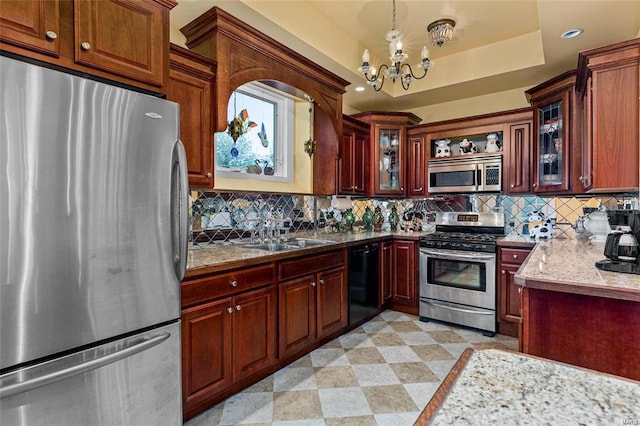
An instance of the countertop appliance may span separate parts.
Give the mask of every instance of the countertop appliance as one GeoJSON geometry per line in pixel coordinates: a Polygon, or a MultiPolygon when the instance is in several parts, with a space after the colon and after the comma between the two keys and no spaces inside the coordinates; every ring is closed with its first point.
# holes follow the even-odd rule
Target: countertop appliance
{"type": "Polygon", "coordinates": [[[430,159],[428,167],[428,188],[430,193],[493,192],[500,192],[502,188],[502,154],[487,155],[482,153],[468,156],[462,155],[445,158],[430,159]]]}
{"type": "Polygon", "coordinates": [[[610,226],[615,230],[608,234],[606,239],[604,253],[606,259],[596,262],[596,267],[603,270],[626,273],[636,274],[640,274],[640,257],[639,253],[640,229],[640,210],[608,210],[607,215],[610,226]]]}
{"type": "Polygon", "coordinates": [[[179,110],[176,103],[2,56],[0,60],[0,96],[3,116],[0,125],[0,298],[2,331],[0,339],[0,417],[5,425],[181,425],[180,284],[186,267],[187,203],[188,190],[184,149],[179,139],[179,110]]]}
{"type": "Polygon", "coordinates": [[[497,240],[505,236],[504,214],[491,212],[475,213],[441,212],[436,214],[436,232],[419,239],[419,290],[420,300],[419,309],[420,319],[424,321],[434,319],[480,329],[487,335],[494,335],[496,330],[496,289],[497,285],[496,264],[497,240]]]}
{"type": "Polygon", "coordinates": [[[349,300],[348,323],[353,324],[369,319],[376,313],[379,307],[379,287],[378,283],[379,247],[379,243],[368,243],[355,246],[349,247],[348,270],[348,284],[349,300]]]}

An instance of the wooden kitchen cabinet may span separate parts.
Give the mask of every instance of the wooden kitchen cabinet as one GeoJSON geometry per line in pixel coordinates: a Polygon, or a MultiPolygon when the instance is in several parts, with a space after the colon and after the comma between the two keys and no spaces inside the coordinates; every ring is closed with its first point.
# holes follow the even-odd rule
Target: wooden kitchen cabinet
{"type": "Polygon", "coordinates": [[[281,359],[295,356],[308,349],[318,340],[342,329],[347,326],[348,316],[347,286],[344,249],[314,256],[309,256],[280,262],[278,267],[279,289],[279,355],[281,359]]]}
{"type": "Polygon", "coordinates": [[[530,165],[531,157],[531,137],[532,119],[521,123],[509,124],[509,138],[505,142],[503,161],[503,190],[505,194],[526,194],[531,193],[531,169],[530,165]]]}
{"type": "Polygon", "coordinates": [[[520,266],[525,260],[531,249],[527,248],[507,248],[499,247],[498,254],[498,333],[514,337],[518,337],[518,328],[521,321],[521,305],[520,298],[521,287],[514,282],[514,277],[520,266]]]}
{"type": "Polygon", "coordinates": [[[407,188],[406,195],[410,197],[417,196],[426,196],[428,187],[427,182],[427,172],[428,160],[430,156],[430,149],[426,134],[417,134],[408,136],[408,156],[407,179],[407,188]]]}
{"type": "Polygon", "coordinates": [[[409,164],[413,171],[409,170],[409,189],[408,194],[422,195],[420,179],[424,178],[424,195],[428,195],[428,163],[435,155],[434,146],[439,139],[449,139],[454,149],[451,156],[458,155],[458,143],[465,138],[475,141],[479,147],[481,154],[485,153],[487,134],[495,133],[502,144],[502,150],[495,154],[502,155],[503,172],[502,177],[504,194],[517,193],[531,193],[530,173],[532,109],[526,108],[482,115],[449,120],[413,126],[407,132],[410,141],[415,141],[413,148],[416,160],[423,152],[425,161],[411,160],[409,164]],[[426,142],[423,147],[424,151],[420,152],[419,143],[423,143],[422,138],[426,142]],[[419,172],[419,164],[423,164],[424,172],[419,172]]]}
{"type": "Polygon", "coordinates": [[[417,265],[418,247],[418,241],[412,241],[394,240],[392,244],[392,295],[391,297],[392,303],[391,309],[413,314],[418,314],[418,269],[417,265]]]}
{"type": "Polygon", "coordinates": [[[190,277],[182,283],[182,352],[183,410],[185,419],[192,417],[218,401],[236,385],[246,379],[251,379],[275,366],[277,362],[277,290],[274,284],[274,265],[270,263],[204,276],[190,277]]]}
{"type": "Polygon", "coordinates": [[[632,40],[579,53],[576,87],[580,95],[580,105],[583,126],[581,175],[578,182],[584,190],[609,192],[616,191],[637,191],[639,184],[640,151],[638,142],[640,134],[640,39],[636,38],[632,40]]]}
{"type": "Polygon", "coordinates": [[[575,84],[576,75],[575,71],[569,71],[543,83],[525,92],[533,108],[532,166],[532,187],[533,193],[550,193],[581,192],[582,188],[572,184],[575,176],[580,174],[579,163],[581,147],[580,142],[581,128],[577,111],[575,84]]]}
{"type": "Polygon", "coordinates": [[[0,10],[0,48],[15,53],[63,67],[132,85],[156,92],[164,90],[167,84],[169,65],[169,10],[177,4],[172,0],[104,0],[98,1],[70,0],[3,1],[0,10]]]}
{"type": "Polygon", "coordinates": [[[411,113],[373,112],[367,112],[353,115],[351,116],[370,125],[370,140],[369,161],[367,169],[369,173],[368,180],[368,196],[405,196],[406,168],[408,167],[407,150],[407,126],[414,125],[420,122],[420,118],[411,113]]]}
{"type": "Polygon", "coordinates": [[[366,195],[366,169],[368,164],[369,140],[369,126],[357,120],[346,115],[343,115],[343,134],[340,149],[339,171],[338,182],[338,193],[342,195],[366,195]]]}
{"type": "Polygon", "coordinates": [[[390,302],[392,297],[393,270],[392,263],[393,244],[391,240],[381,242],[380,247],[380,261],[379,266],[380,288],[379,307],[387,306],[390,302]]]}
{"type": "Polygon", "coordinates": [[[170,58],[170,75],[166,98],[180,104],[180,138],[184,144],[187,158],[188,175],[190,188],[213,188],[214,184],[214,130],[213,132],[215,62],[175,45],[171,45],[170,58]]]}

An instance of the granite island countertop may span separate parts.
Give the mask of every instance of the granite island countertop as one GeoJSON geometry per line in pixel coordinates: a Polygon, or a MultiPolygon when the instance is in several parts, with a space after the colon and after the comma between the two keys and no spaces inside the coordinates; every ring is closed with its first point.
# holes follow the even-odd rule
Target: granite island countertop
{"type": "Polygon", "coordinates": [[[612,272],[600,270],[595,267],[595,262],[604,259],[604,243],[569,239],[565,240],[553,239],[548,241],[539,242],[515,276],[515,283],[524,287],[592,296],[603,297],[640,302],[640,275],[612,272]]]}
{"type": "Polygon", "coordinates": [[[318,246],[290,249],[273,252],[266,250],[246,248],[247,240],[240,243],[212,244],[202,248],[188,251],[187,260],[187,269],[185,278],[221,271],[231,268],[247,266],[299,256],[324,252],[362,243],[394,238],[404,240],[417,240],[421,237],[427,235],[432,232],[422,232],[412,231],[408,232],[399,231],[395,232],[364,232],[342,233],[329,233],[319,232],[315,234],[307,232],[299,232],[290,234],[289,238],[301,238],[327,240],[332,242],[318,246]]]}
{"type": "Polygon", "coordinates": [[[640,420],[640,382],[527,355],[503,350],[486,348],[468,348],[458,361],[417,420],[415,425],[438,424],[472,425],[481,424],[512,425],[528,424],[573,425],[584,424],[609,424],[613,425],[634,424],[640,420]]]}

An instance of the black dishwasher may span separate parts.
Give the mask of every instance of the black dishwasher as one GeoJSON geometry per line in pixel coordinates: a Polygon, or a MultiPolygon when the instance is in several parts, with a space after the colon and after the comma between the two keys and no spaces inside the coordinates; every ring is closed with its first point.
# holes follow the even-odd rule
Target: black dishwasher
{"type": "Polygon", "coordinates": [[[378,268],[379,260],[379,247],[378,243],[370,243],[349,247],[348,272],[349,306],[349,314],[348,316],[349,324],[353,324],[363,319],[372,317],[378,309],[379,293],[378,268]]]}

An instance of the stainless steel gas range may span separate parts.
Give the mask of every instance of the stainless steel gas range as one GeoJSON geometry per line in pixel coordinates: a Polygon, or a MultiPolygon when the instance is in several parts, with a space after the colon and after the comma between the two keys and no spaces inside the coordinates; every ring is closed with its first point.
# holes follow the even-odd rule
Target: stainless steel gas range
{"type": "Polygon", "coordinates": [[[469,213],[443,212],[436,215],[436,232],[420,239],[419,267],[420,287],[420,319],[424,321],[434,319],[480,329],[487,335],[494,335],[496,331],[496,290],[497,286],[496,263],[496,241],[505,235],[504,213],[469,213]]]}

